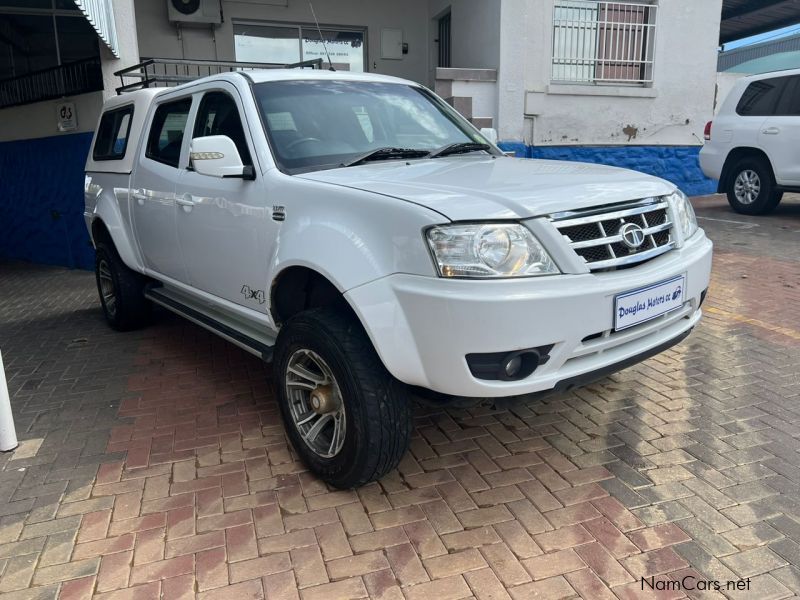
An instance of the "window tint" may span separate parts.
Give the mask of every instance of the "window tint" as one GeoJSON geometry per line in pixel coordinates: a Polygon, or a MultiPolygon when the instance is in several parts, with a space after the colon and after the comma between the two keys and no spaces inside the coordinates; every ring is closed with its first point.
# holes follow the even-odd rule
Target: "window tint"
{"type": "Polygon", "coordinates": [[[210,92],[205,94],[200,105],[195,124],[193,138],[217,135],[224,135],[232,139],[236,146],[243,164],[248,165],[252,164],[239,112],[233,98],[224,92],[210,92]]]}
{"type": "Polygon", "coordinates": [[[99,125],[97,137],[93,151],[93,159],[99,161],[120,159],[125,156],[133,111],[133,105],[118,109],[109,111],[103,114],[99,125]]]}
{"type": "Polygon", "coordinates": [[[151,127],[146,150],[147,157],[177,168],[179,163],[184,131],[191,106],[191,98],[161,104],[156,110],[151,127]]]}
{"type": "Polygon", "coordinates": [[[738,104],[736,111],[740,116],[771,116],[775,114],[776,106],[787,78],[773,78],[753,82],[748,86],[738,104]]]}
{"type": "Polygon", "coordinates": [[[800,116],[800,76],[786,78],[787,82],[779,103],[777,111],[778,115],[785,116],[800,116]]]}

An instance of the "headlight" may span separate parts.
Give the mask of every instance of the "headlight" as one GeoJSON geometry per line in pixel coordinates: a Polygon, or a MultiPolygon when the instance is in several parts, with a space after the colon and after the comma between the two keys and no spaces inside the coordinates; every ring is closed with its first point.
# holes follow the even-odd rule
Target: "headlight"
{"type": "Polygon", "coordinates": [[[549,255],[528,229],[518,224],[465,224],[433,227],[427,231],[427,239],[436,262],[439,273],[442,277],[490,278],[525,277],[555,274],[560,273],[549,255]]]}
{"type": "Polygon", "coordinates": [[[672,203],[677,220],[682,232],[684,240],[689,238],[698,230],[698,225],[695,213],[689,200],[685,194],[678,190],[669,197],[670,202],[672,203]]]}

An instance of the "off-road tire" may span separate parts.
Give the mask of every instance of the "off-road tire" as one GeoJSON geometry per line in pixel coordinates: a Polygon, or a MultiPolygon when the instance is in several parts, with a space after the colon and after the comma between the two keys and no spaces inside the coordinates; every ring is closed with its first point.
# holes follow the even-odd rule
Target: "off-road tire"
{"type": "Polygon", "coordinates": [[[97,286],[101,304],[107,322],[114,330],[125,331],[141,328],[148,323],[151,315],[151,302],[144,297],[144,289],[147,281],[145,277],[131,270],[124,264],[112,243],[106,240],[97,242],[96,249],[95,272],[97,286]],[[104,276],[100,274],[110,274],[110,279],[113,284],[114,306],[110,306],[103,291],[103,282],[104,276]]]}
{"type": "Polygon", "coordinates": [[[780,202],[783,194],[777,190],[772,171],[768,161],[763,158],[754,156],[741,159],[733,167],[727,179],[726,191],[729,204],[737,213],[748,215],[764,215],[775,209],[780,202]],[[757,176],[760,189],[758,195],[754,201],[750,203],[743,202],[737,195],[737,181],[742,173],[753,173],[757,176]]]}
{"type": "Polygon", "coordinates": [[[287,433],[295,449],[312,472],[331,485],[340,489],[356,488],[378,479],[396,467],[409,447],[411,427],[411,405],[407,387],[391,376],[382,363],[362,326],[355,318],[340,310],[326,307],[305,311],[291,318],[282,328],[276,342],[273,364],[276,390],[287,433]],[[310,350],[326,362],[338,384],[345,409],[346,429],[343,446],[336,456],[327,459],[316,453],[304,442],[291,415],[286,383],[289,360],[298,350],[310,350]]]}

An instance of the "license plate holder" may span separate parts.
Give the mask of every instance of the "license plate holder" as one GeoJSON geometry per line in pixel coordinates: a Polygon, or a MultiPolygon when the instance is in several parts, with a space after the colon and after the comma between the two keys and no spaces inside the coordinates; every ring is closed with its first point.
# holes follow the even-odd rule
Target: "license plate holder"
{"type": "Polygon", "coordinates": [[[663,315],[682,306],[684,302],[686,283],[686,274],[681,274],[670,279],[625,292],[614,297],[614,331],[620,331],[632,327],[663,315]]]}

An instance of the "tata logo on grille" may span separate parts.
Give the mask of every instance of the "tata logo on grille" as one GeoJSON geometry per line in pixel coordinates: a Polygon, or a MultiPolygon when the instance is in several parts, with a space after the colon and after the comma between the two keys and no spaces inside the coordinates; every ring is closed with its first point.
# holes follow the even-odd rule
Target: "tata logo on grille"
{"type": "Polygon", "coordinates": [[[622,239],[623,244],[632,250],[640,248],[644,244],[645,238],[644,230],[638,225],[634,223],[626,223],[620,228],[619,233],[622,239]]]}

